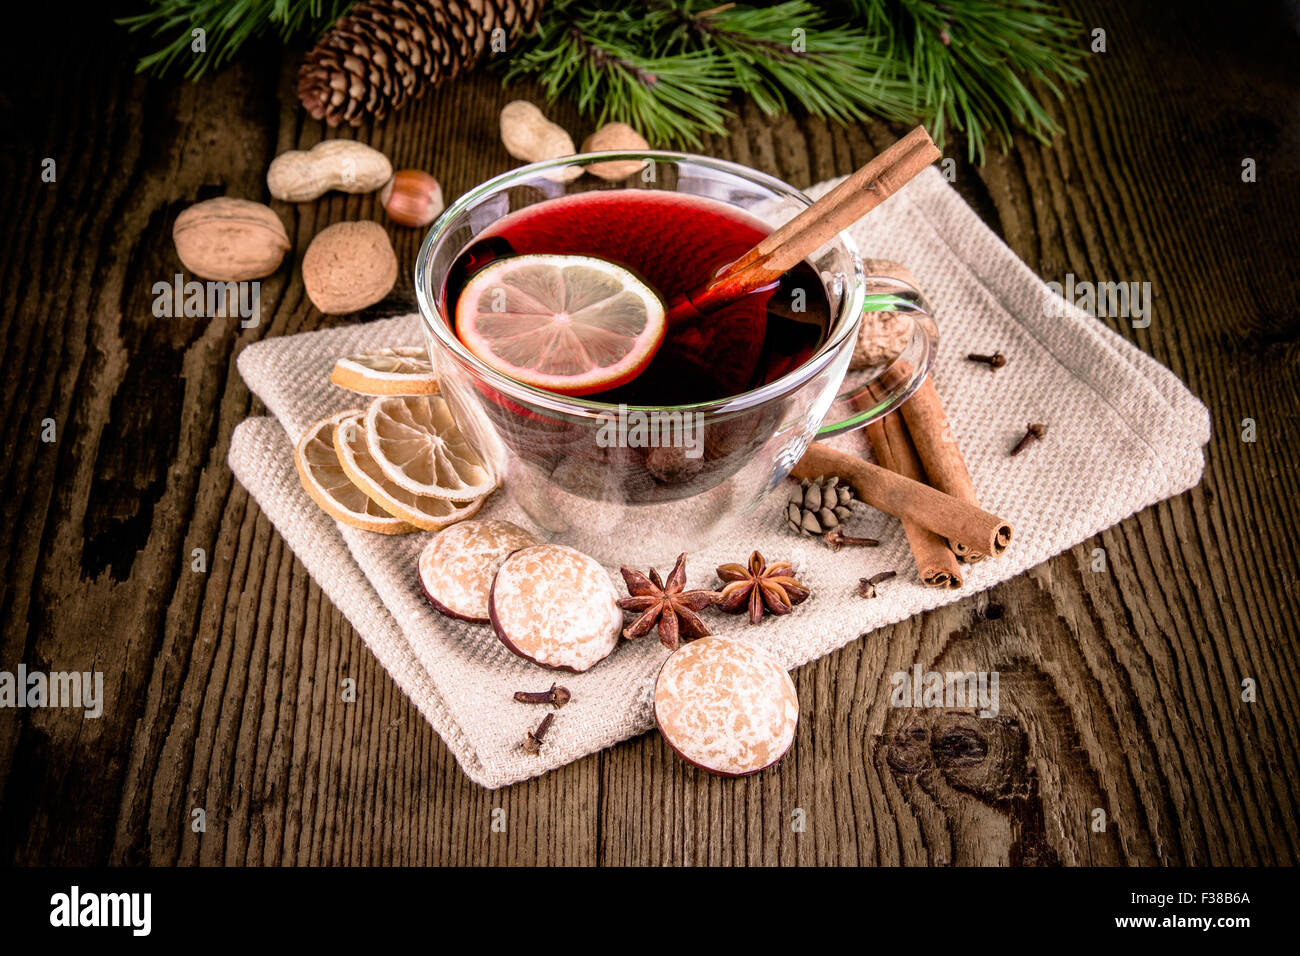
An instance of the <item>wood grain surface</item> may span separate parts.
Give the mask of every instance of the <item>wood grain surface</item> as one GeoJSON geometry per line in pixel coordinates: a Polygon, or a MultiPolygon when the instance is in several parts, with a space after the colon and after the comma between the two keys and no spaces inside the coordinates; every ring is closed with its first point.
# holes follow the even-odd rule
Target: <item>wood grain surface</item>
{"type": "MultiPolygon", "coordinates": [[[[505,101],[538,93],[477,73],[431,93],[387,122],[336,133],[304,117],[293,94],[299,51],[266,44],[201,84],[133,76],[134,43],[100,17],[60,23],[57,49],[15,27],[3,63],[0,276],[0,583],[0,669],[103,670],[107,701],[98,721],[61,709],[0,710],[0,860],[10,864],[1283,864],[1298,860],[1300,589],[1293,549],[1300,518],[1299,446],[1300,40],[1282,4],[1216,6],[1070,2],[1083,24],[1107,30],[1107,53],[1090,56],[1091,79],[1055,110],[1066,131],[1051,148],[1025,137],[978,169],[958,157],[956,187],[1041,276],[1152,282],[1156,299],[1149,329],[1101,319],[1177,373],[1210,408],[1214,426],[1203,484],[988,592],[873,634],[794,673],[803,713],[795,748],[779,768],[745,780],[718,780],[687,767],[652,733],[503,792],[473,786],[224,466],[232,428],[261,409],[235,372],[235,355],[254,341],[356,319],[324,319],[306,300],[298,266],[310,237],[332,221],[384,217],[373,194],[277,205],[294,245],[285,265],[263,285],[263,322],[154,318],[151,285],[178,272],[169,229],[183,207],[216,194],[263,199],[265,167],[278,152],[339,134],[366,140],[403,165],[433,170],[450,198],[509,166],[495,123],[505,101]],[[888,674],[912,667],[1000,672],[1003,708],[998,719],[888,707],[888,674]],[[43,158],[57,160],[57,182],[40,181],[43,158]],[[1257,160],[1258,182],[1241,181],[1244,158],[1257,160]],[[206,550],[207,572],[190,570],[194,548],[206,550]],[[356,679],[357,701],[343,702],[343,679],[356,679]],[[1241,441],[1243,419],[1255,420],[1257,441],[1241,441]],[[206,832],[192,831],[193,809],[205,810],[206,832]],[[1258,685],[1254,703],[1241,700],[1245,678],[1258,685]],[[55,422],[57,441],[40,440],[45,419],[55,422]]],[[[744,105],[728,133],[704,149],[806,186],[860,166],[899,133],[875,122],[844,128],[800,117],[773,120],[744,105]]],[[[421,233],[394,229],[403,275],[410,274],[421,233]]],[[[565,102],[553,114],[580,139],[592,128],[565,102]]],[[[409,311],[413,301],[401,287],[367,317],[409,311]]]]}

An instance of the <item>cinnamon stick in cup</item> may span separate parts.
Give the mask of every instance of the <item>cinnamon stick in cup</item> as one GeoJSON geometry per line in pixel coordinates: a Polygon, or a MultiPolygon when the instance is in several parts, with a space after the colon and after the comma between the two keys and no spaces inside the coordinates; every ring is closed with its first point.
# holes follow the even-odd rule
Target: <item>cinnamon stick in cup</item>
{"type": "MultiPolygon", "coordinates": [[[[955,589],[961,587],[963,582],[957,559],[945,538],[920,526],[913,520],[903,518],[902,523],[922,581],[927,586],[955,589]]],[[[881,466],[915,481],[924,481],[924,472],[903,419],[896,413],[892,413],[866,426],[867,436],[876,460],[881,466]]]]}
{"type": "Polygon", "coordinates": [[[669,327],[699,319],[705,314],[779,279],[788,270],[866,215],[943,155],[923,127],[918,127],[887,149],[701,286],[670,301],[666,318],[669,327]]]}
{"type": "Polygon", "coordinates": [[[776,229],[751,250],[720,272],[719,279],[742,272],[761,260],[780,254],[785,246],[784,259],[792,264],[805,257],[835,234],[853,224],[895,192],[942,155],[923,126],[918,126],[845,179],[808,209],[776,229]],[[801,234],[808,234],[814,238],[793,242],[801,234]]]}
{"type": "Polygon", "coordinates": [[[918,525],[970,550],[997,556],[1004,552],[1012,537],[1012,527],[998,517],[922,483],[903,476],[851,454],[814,441],[790,473],[797,479],[834,475],[850,483],[862,501],[886,513],[913,521],[918,525]]]}

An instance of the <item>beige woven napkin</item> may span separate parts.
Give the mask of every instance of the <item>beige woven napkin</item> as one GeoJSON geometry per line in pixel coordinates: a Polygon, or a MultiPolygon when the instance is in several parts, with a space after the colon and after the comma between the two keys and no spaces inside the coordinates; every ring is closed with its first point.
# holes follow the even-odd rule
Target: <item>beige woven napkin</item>
{"type": "MultiPolygon", "coordinates": [[[[793,536],[778,521],[779,505],[760,506],[725,543],[690,556],[688,587],[711,587],[716,564],[744,559],[752,548],[793,561],[815,596],[793,614],[749,627],[743,618],[715,614],[709,620],[718,632],[763,644],[793,669],[877,628],[964,597],[1014,576],[1141,509],[1195,485],[1203,468],[1201,448],[1209,437],[1208,412],[1171,373],[1093,318],[1070,307],[1063,318],[1045,315],[1046,287],[931,169],[879,208],[854,233],[864,255],[905,262],[917,276],[940,323],[942,341],[935,379],[985,507],[1013,523],[1017,535],[1006,556],[969,567],[962,591],[930,590],[919,585],[899,522],[865,508],[848,527],[882,540],[880,549],[833,555],[817,540],[793,536]],[[862,575],[891,567],[903,572],[870,601],[855,595],[856,582],[862,575]],[[1049,423],[1050,435],[1014,460],[1006,453],[1031,420],[1049,423]],[[1012,358],[996,375],[962,356],[996,349],[1012,358]]],[[[553,675],[506,652],[487,627],[454,622],[430,610],[416,580],[416,557],[432,533],[387,537],[340,526],[319,512],[299,485],[292,461],[292,443],[313,420],[365,401],[327,383],[336,356],[377,347],[422,343],[417,319],[412,316],[259,342],[242,352],[237,366],[275,418],[250,419],[236,428],[229,465],[329,597],[346,614],[376,656],[444,739],[471,779],[494,788],[534,776],[652,728],[651,696],[654,676],[667,653],[652,636],[625,644],[588,673],[564,676],[574,700],[559,712],[540,756],[526,755],[519,745],[541,716],[539,708],[512,702],[515,689],[548,687],[553,675]]],[[[504,493],[496,493],[479,514],[530,524],[504,493]]],[[[861,433],[838,438],[840,445],[862,452],[861,433]]]]}

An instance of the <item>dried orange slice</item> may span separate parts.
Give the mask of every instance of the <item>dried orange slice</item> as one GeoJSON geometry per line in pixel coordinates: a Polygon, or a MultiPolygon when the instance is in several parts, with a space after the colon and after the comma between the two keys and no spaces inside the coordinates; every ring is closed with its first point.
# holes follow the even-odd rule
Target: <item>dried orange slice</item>
{"type": "Polygon", "coordinates": [[[649,364],[665,336],[665,305],[656,293],[630,270],[593,256],[521,255],[495,261],[473,276],[459,296],[456,309],[456,332],[465,346],[486,364],[520,382],[564,394],[583,395],[607,390],[634,379],[649,364]]]}
{"type": "Polygon", "coordinates": [[[437,530],[476,514],[485,496],[466,502],[456,502],[444,498],[415,494],[397,485],[387,477],[369,452],[363,414],[358,411],[340,419],[334,433],[334,448],[343,471],[351,482],[376,504],[390,514],[422,530],[437,530]]]}
{"type": "Polygon", "coordinates": [[[414,395],[433,394],[439,391],[438,380],[425,348],[420,345],[381,349],[338,359],[331,373],[330,381],[337,386],[366,395],[414,395]]]}
{"type": "Polygon", "coordinates": [[[369,452],[385,476],[395,485],[411,493],[459,501],[467,501],[487,494],[496,487],[494,475],[459,428],[444,398],[440,395],[427,396],[393,396],[374,399],[366,413],[364,433],[369,452]]]}
{"type": "Polygon", "coordinates": [[[302,485],[314,501],[329,515],[342,523],[378,533],[395,534],[413,532],[415,527],[383,509],[348,478],[334,449],[334,437],[339,422],[362,413],[358,410],[349,410],[319,421],[310,426],[295,447],[294,458],[302,485]]]}

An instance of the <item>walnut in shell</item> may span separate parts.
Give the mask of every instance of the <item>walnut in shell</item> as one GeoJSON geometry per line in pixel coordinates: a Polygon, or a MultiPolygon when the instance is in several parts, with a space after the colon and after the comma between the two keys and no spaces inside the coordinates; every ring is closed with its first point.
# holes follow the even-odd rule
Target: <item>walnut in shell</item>
{"type": "Polygon", "coordinates": [[[204,279],[233,282],[263,278],[276,271],[290,246],[285,228],[274,211],[264,204],[242,199],[219,197],[191,205],[178,216],[173,227],[173,238],[177,254],[186,269],[204,279]]]}
{"type": "Polygon", "coordinates": [[[897,290],[899,282],[918,291],[920,287],[915,277],[905,265],[892,260],[867,258],[863,260],[863,267],[866,280],[866,289],[869,294],[884,291],[897,290]]]}
{"type": "Polygon", "coordinates": [[[849,369],[871,368],[889,364],[901,353],[912,337],[914,327],[911,315],[899,312],[881,312],[865,311],[863,315],[849,369]]]}
{"type": "MultiPolygon", "coordinates": [[[[863,314],[853,355],[850,361],[850,370],[882,366],[893,362],[911,340],[914,330],[914,319],[912,313],[868,311],[863,314]]],[[[916,279],[906,266],[890,260],[866,259],[863,264],[866,276],[865,289],[868,295],[920,289],[916,279]]]]}
{"type": "Polygon", "coordinates": [[[303,258],[302,271],[305,288],[312,303],[324,314],[344,314],[361,310],[383,299],[393,288],[397,275],[397,261],[386,230],[374,221],[338,222],[321,231],[312,241],[303,258]]]}

